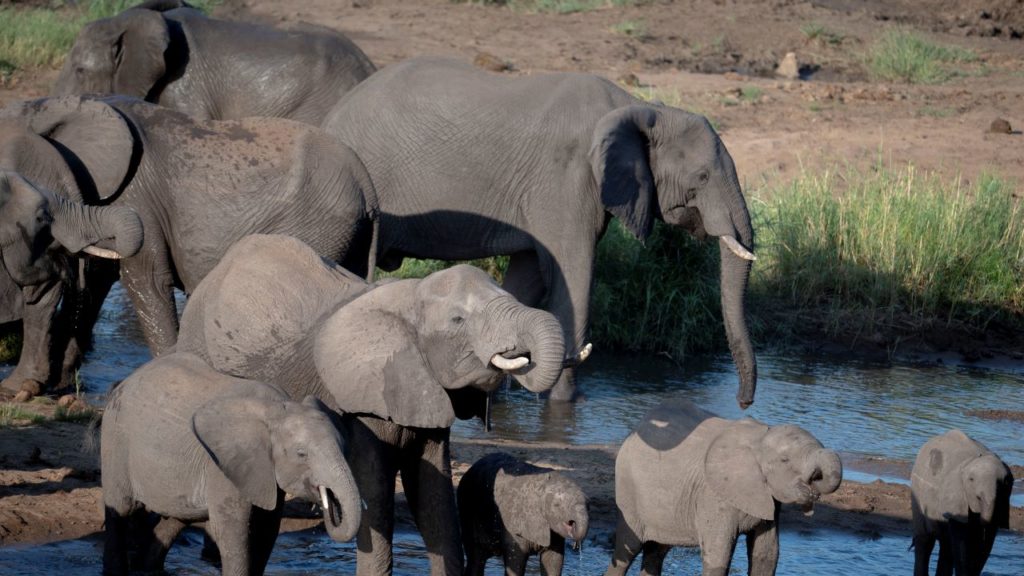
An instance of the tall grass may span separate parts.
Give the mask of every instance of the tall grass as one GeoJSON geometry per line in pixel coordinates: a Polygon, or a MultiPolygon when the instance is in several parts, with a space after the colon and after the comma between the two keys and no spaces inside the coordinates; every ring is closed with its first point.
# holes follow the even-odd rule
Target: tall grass
{"type": "Polygon", "coordinates": [[[2,403],[0,406],[0,428],[4,427],[8,427],[19,424],[35,424],[43,422],[46,417],[24,409],[17,404],[9,403],[2,403]]]}
{"type": "Polygon", "coordinates": [[[957,75],[958,71],[951,69],[950,64],[972,62],[977,58],[971,51],[962,48],[941,46],[928,41],[915,33],[903,30],[890,30],[874,43],[867,55],[867,64],[872,76],[881,80],[931,84],[944,82],[957,75]]]}

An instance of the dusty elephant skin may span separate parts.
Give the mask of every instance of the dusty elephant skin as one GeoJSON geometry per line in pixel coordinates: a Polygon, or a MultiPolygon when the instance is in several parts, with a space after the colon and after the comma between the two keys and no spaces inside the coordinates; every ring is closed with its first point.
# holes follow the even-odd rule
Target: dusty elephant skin
{"type": "Polygon", "coordinates": [[[253,116],[287,118],[316,125],[343,94],[374,72],[375,67],[361,50],[345,36],[327,28],[290,33],[265,26],[209,18],[180,1],[144,3],[112,17],[91,22],[79,33],[52,92],[56,97],[83,94],[123,94],[144,99],[203,119],[229,120],[253,116]]]}
{"type": "Polygon", "coordinates": [[[576,548],[588,534],[590,521],[586,496],[575,482],[555,471],[526,463],[507,453],[492,453],[478,460],[462,477],[457,492],[460,521],[467,560],[465,576],[483,576],[487,558],[497,556],[503,558],[506,575],[521,576],[525,573],[527,557],[539,553],[542,573],[546,576],[561,576],[566,538],[572,540],[576,548]]]}
{"type": "Polygon", "coordinates": [[[104,574],[128,574],[129,517],[136,512],[152,512],[162,517],[148,539],[141,568],[148,572],[161,570],[168,550],[179,532],[189,523],[208,520],[207,529],[221,549],[222,573],[235,575],[262,574],[277,536],[286,492],[321,504],[327,533],[337,542],[355,537],[361,515],[359,493],[343,454],[344,444],[323,405],[311,396],[301,403],[291,402],[281,389],[264,383],[221,375],[192,354],[173,353],[149,362],[122,382],[110,395],[101,428],[101,462],[106,531],[104,574]]]}
{"type": "Polygon", "coordinates": [[[480,270],[463,264],[418,280],[383,281],[375,286],[328,262],[293,237],[254,234],[236,243],[195,291],[183,313],[177,350],[196,353],[224,373],[276,383],[296,399],[311,393],[346,414],[339,419],[348,441],[349,461],[366,506],[358,539],[358,574],[391,573],[396,474],[401,471],[408,502],[425,543],[433,574],[460,575],[463,559],[451,472],[449,430],[456,417],[467,418],[479,413],[481,399],[508,374],[535,393],[549,390],[557,379],[565,355],[561,330],[553,315],[521,305],[480,270]]]}
{"type": "MultiPolygon", "coordinates": [[[[362,274],[373,269],[376,199],[371,182],[356,154],[333,138],[308,125],[282,119],[253,118],[236,121],[198,121],[179,113],[129,97],[92,98],[66,97],[15,103],[0,111],[0,168],[17,172],[23,179],[64,199],[110,205],[100,209],[85,209],[89,225],[112,246],[90,253],[120,259],[121,279],[134,304],[151,351],[158,355],[174,345],[178,324],[172,288],[176,286],[190,293],[236,240],[252,232],[289,233],[307,242],[319,252],[362,274]],[[115,220],[114,213],[130,208],[142,219],[142,247],[132,256],[118,244],[137,241],[138,227],[115,220]]],[[[32,265],[38,270],[44,265],[54,274],[36,274],[28,284],[21,282],[25,295],[25,346],[17,368],[4,385],[16,389],[28,381],[39,387],[69,384],[70,371],[55,372],[50,365],[77,366],[80,346],[57,347],[52,344],[57,300],[61,299],[59,277],[73,274],[75,263],[59,262],[53,249],[32,265]]],[[[63,310],[76,311],[83,332],[89,332],[108,289],[117,276],[117,267],[104,270],[87,269],[88,298],[73,290],[65,292],[63,310]]],[[[20,239],[36,248],[50,242],[49,233],[20,239]]],[[[64,247],[71,252],[83,251],[85,242],[71,241],[64,247]]],[[[24,274],[8,261],[7,271],[16,280],[24,274]]]]}
{"type": "Polygon", "coordinates": [[[928,441],[920,450],[911,473],[911,505],[914,536],[913,545],[915,552],[914,576],[928,576],[929,559],[937,541],[940,547],[936,574],[980,575],[989,556],[999,528],[1009,528],[1010,498],[1014,479],[1010,470],[994,453],[959,430],[953,430],[928,441]]]}
{"type": "MultiPolygon", "coordinates": [[[[732,159],[706,118],[677,109],[641,101],[599,76],[566,73],[510,78],[487,73],[456,61],[422,57],[389,66],[357,86],[330,112],[322,126],[354,149],[364,161],[379,192],[382,214],[380,261],[386,269],[397,267],[404,256],[461,260],[510,253],[505,287],[527,305],[545,305],[559,320],[572,355],[582,350],[586,339],[595,250],[611,215],[618,218],[639,240],[647,238],[656,219],[719,239],[721,254],[721,292],[725,328],[740,380],[737,400],[742,408],[753,403],[756,384],[756,362],[747,327],[744,300],[753,254],[753,229],[732,159]]],[[[552,399],[569,399],[574,395],[573,370],[568,370],[552,393],[552,399]]]]}
{"type": "Polygon", "coordinates": [[[836,491],[842,479],[842,465],[837,453],[826,449],[807,431],[793,425],[768,426],[752,419],[724,420],[687,401],[667,402],[651,411],[621,446],[615,464],[616,504],[619,516],[613,557],[605,576],[623,576],[638,553],[643,552],[642,574],[661,575],[663,560],[672,546],[700,546],[704,576],[723,576],[728,574],[738,534],[746,534],[750,576],[774,575],[779,556],[778,525],[780,504],[797,504],[809,512],[820,497],[836,491]]]}

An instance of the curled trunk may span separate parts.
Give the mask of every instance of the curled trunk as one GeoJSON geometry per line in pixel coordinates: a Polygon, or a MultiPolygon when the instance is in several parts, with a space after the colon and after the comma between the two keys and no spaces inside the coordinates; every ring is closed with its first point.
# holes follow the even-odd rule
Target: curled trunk
{"type": "Polygon", "coordinates": [[[810,486],[820,495],[829,494],[837,490],[842,479],[842,463],[837,453],[831,450],[819,449],[809,455],[804,465],[805,478],[810,486]]]}
{"type": "Polygon", "coordinates": [[[325,527],[330,537],[335,541],[342,542],[350,540],[354,538],[359,528],[362,516],[362,502],[358,489],[351,471],[339,453],[340,462],[331,462],[327,472],[321,475],[327,482],[326,487],[335,500],[328,507],[321,504],[325,527]],[[339,514],[332,518],[332,509],[336,506],[341,509],[339,514]]]}
{"type": "Polygon", "coordinates": [[[87,247],[97,245],[103,248],[112,249],[121,257],[129,257],[135,255],[141,248],[143,240],[143,229],[141,220],[131,208],[117,206],[88,206],[57,197],[54,202],[52,232],[54,237],[68,250],[73,253],[80,252],[87,247]]]}

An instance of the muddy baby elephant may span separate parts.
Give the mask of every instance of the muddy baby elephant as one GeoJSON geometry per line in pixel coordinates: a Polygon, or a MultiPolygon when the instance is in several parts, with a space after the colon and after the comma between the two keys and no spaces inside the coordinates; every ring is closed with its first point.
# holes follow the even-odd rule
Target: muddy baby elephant
{"type": "Polygon", "coordinates": [[[482,458],[469,469],[460,482],[457,493],[464,548],[468,558],[464,576],[483,576],[487,558],[498,556],[503,557],[506,575],[519,576],[524,574],[528,555],[539,553],[542,573],[546,576],[559,576],[562,572],[566,537],[578,548],[588,531],[589,517],[586,496],[576,483],[553,470],[528,464],[506,453],[493,453],[482,458]]]}
{"type": "Polygon", "coordinates": [[[746,533],[750,575],[774,575],[779,553],[778,520],[780,504],[799,504],[809,513],[819,496],[836,491],[842,479],[842,464],[836,452],[825,449],[810,433],[794,425],[768,426],[753,419],[729,420],[719,418],[687,401],[669,401],[651,411],[623,444],[616,458],[616,503],[619,513],[614,555],[605,576],[623,576],[641,548],[644,554],[641,575],[660,575],[664,559],[671,546],[700,546],[704,576],[728,575],[737,536],[746,533]]]}
{"type": "Polygon", "coordinates": [[[279,528],[285,492],[321,503],[327,532],[335,541],[349,541],[357,532],[361,515],[359,494],[343,453],[343,441],[320,403],[313,398],[291,403],[281,389],[264,383],[220,375],[192,354],[176,353],[156,359],[136,371],[111,393],[102,422],[101,437],[102,484],[106,531],[103,574],[126,574],[129,515],[142,510],[160,515],[145,561],[147,571],[160,569],[168,549],[181,529],[190,522],[207,521],[207,529],[221,550],[223,575],[262,574],[279,528]]]}
{"type": "Polygon", "coordinates": [[[998,528],[1008,528],[1013,477],[1008,467],[994,453],[959,430],[953,430],[930,440],[921,448],[912,471],[911,484],[915,558],[915,576],[927,576],[930,557],[937,540],[939,544],[937,574],[980,575],[991,551],[998,528]]]}

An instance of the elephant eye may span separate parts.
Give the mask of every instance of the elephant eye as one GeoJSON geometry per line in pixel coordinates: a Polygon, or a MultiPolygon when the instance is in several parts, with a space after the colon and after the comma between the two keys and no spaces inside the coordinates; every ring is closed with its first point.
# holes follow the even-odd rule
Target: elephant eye
{"type": "Polygon", "coordinates": [[[464,318],[460,316],[456,316],[451,319],[451,320],[453,324],[460,325],[464,322],[464,318]]]}
{"type": "Polygon", "coordinates": [[[296,451],[296,455],[300,458],[305,458],[307,457],[307,453],[304,449],[300,449],[296,451]]]}
{"type": "Polygon", "coordinates": [[[706,185],[709,180],[709,174],[707,171],[703,171],[698,175],[698,180],[700,185],[706,185]]]}

